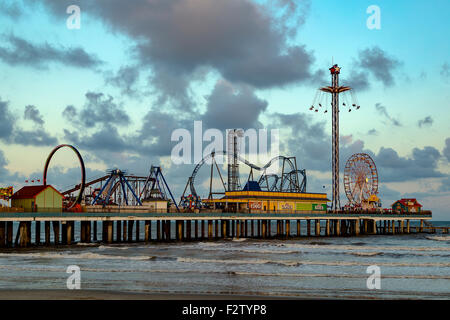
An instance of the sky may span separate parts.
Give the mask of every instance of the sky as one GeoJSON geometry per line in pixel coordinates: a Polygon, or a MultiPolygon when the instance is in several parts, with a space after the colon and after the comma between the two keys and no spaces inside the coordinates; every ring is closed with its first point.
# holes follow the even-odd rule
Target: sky
{"type": "MultiPolygon", "coordinates": [[[[308,180],[307,191],[331,193],[331,113],[309,111],[319,87],[330,84],[329,69],[334,62],[341,66],[340,84],[351,86],[360,109],[340,112],[341,172],[347,159],[354,153],[365,152],[373,158],[378,169],[380,198],[385,208],[401,197],[413,197],[433,212],[434,220],[450,220],[450,102],[450,4],[447,0],[423,1],[403,1],[355,0],[343,1],[239,0],[162,0],[54,1],[48,0],[18,1],[0,0],[0,186],[14,185],[15,191],[26,184],[25,180],[40,179],[47,156],[55,145],[65,143],[72,144],[79,149],[86,163],[88,179],[100,176],[108,169],[117,167],[138,175],[146,175],[151,165],[161,165],[173,192],[179,198],[195,163],[175,165],[171,160],[171,151],[176,144],[171,138],[172,132],[180,127],[192,132],[194,121],[202,121],[204,131],[211,128],[223,131],[234,128],[280,129],[280,154],[296,157],[299,168],[306,169],[308,180]],[[68,22],[74,12],[66,10],[71,4],[80,7],[80,28],[68,28],[68,22]],[[369,28],[374,13],[369,6],[379,7],[379,28],[369,28]]],[[[52,160],[48,181],[61,190],[77,183],[80,175],[77,160],[70,150],[61,149],[52,160]]],[[[207,186],[207,172],[199,175],[197,190],[205,197],[207,186]]],[[[347,202],[341,186],[341,205],[347,202]]]]}

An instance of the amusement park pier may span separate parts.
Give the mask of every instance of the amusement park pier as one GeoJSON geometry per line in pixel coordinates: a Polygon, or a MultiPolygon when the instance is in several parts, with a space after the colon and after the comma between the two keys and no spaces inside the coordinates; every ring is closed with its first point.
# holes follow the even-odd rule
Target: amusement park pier
{"type": "Polygon", "coordinates": [[[400,199],[388,208],[382,208],[378,192],[378,171],[370,155],[362,153],[353,154],[345,164],[343,184],[348,201],[343,207],[340,203],[339,146],[339,111],[348,108],[349,112],[360,108],[350,87],[339,86],[340,67],[336,65],[330,68],[332,79],[331,86],[319,88],[310,111],[328,113],[327,103],[322,100],[325,94],[331,94],[332,134],[332,190],[331,207],[326,193],[307,192],[307,170],[299,167],[296,157],[278,155],[263,166],[254,165],[241,157],[239,144],[244,132],[240,129],[229,130],[227,151],[213,151],[197,164],[188,180],[180,200],[176,201],[160,166],[151,166],[148,176],[137,176],[116,168],[107,171],[105,175],[87,181],[84,162],[80,153],[74,146],[65,144],[55,147],[50,153],[45,163],[42,185],[25,186],[14,193],[12,187],[0,188],[0,198],[11,201],[12,207],[0,207],[0,247],[23,247],[45,245],[69,245],[75,243],[106,242],[104,243],[209,240],[229,238],[284,239],[304,237],[343,236],[403,234],[426,232],[437,232],[448,233],[448,227],[439,228],[430,224],[432,212],[424,209],[416,199],[400,199]],[[70,148],[80,161],[81,181],[67,190],[58,190],[47,183],[47,173],[52,156],[61,148],[70,148]],[[198,195],[195,185],[197,172],[209,165],[209,196],[203,199],[198,195]],[[228,172],[223,176],[217,161],[218,156],[228,157],[228,172]],[[240,164],[245,166],[249,172],[243,188],[241,184],[240,164]],[[276,163],[282,171],[275,174],[269,170],[276,163]],[[220,190],[213,189],[213,181],[219,177],[220,190]],[[345,94],[351,92],[350,100],[345,94]]]}
{"type": "Polygon", "coordinates": [[[36,213],[0,212],[0,247],[25,247],[33,245],[67,245],[79,242],[83,243],[100,242],[110,243],[135,242],[210,240],[229,238],[253,238],[268,239],[272,238],[283,239],[314,236],[318,237],[329,236],[356,236],[366,234],[405,234],[423,232],[437,232],[448,233],[448,228],[431,227],[427,222],[432,217],[431,212],[424,211],[419,214],[408,213],[400,214],[384,214],[365,212],[356,213],[343,211],[334,213],[216,213],[212,212],[192,213],[134,213],[130,212],[100,213],[74,213],[70,212],[48,213],[36,213]]]}

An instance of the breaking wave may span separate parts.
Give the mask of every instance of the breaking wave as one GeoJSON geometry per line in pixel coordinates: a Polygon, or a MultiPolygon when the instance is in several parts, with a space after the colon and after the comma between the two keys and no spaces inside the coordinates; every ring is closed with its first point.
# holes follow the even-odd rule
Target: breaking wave
{"type": "MultiPolygon", "coordinates": [[[[256,259],[243,260],[229,259],[225,260],[219,259],[204,259],[194,258],[178,257],[177,260],[178,262],[189,263],[205,263],[228,264],[275,264],[287,266],[313,265],[336,266],[369,266],[373,264],[372,262],[348,261],[300,261],[278,260],[256,259]]],[[[450,263],[414,263],[392,262],[377,262],[377,265],[383,266],[404,267],[450,267],[450,263]]]]}
{"type": "Polygon", "coordinates": [[[450,241],[450,236],[426,236],[425,238],[430,240],[441,241],[450,241]]]}
{"type": "Polygon", "coordinates": [[[8,257],[31,258],[58,259],[94,259],[117,260],[151,260],[155,258],[154,256],[130,256],[110,255],[94,253],[90,252],[73,254],[67,253],[57,253],[47,252],[39,253],[33,252],[35,253],[0,253],[0,257],[8,257]]]}

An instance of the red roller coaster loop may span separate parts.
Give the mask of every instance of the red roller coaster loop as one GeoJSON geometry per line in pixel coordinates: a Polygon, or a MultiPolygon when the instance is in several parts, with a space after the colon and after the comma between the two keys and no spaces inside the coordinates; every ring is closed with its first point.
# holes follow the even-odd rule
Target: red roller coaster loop
{"type": "Polygon", "coordinates": [[[80,190],[76,199],[76,201],[71,204],[67,209],[70,209],[76,205],[81,203],[82,197],[84,191],[85,185],[85,167],[84,162],[79,152],[74,146],[66,144],[61,144],[54,148],[49,155],[45,163],[43,175],[43,185],[47,185],[47,173],[49,164],[51,159],[58,149],[65,147],[68,147],[74,151],[78,158],[80,163],[81,171],[81,181],[80,190]]]}

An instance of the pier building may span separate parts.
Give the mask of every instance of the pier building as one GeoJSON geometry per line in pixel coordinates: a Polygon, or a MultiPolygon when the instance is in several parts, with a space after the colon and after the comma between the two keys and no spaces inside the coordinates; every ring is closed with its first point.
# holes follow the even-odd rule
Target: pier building
{"type": "Polygon", "coordinates": [[[11,203],[12,207],[21,208],[26,212],[58,212],[62,211],[63,203],[63,195],[59,192],[51,185],[38,185],[34,186],[25,186],[13,194],[11,198],[11,203]]]}
{"type": "Polygon", "coordinates": [[[326,213],[327,209],[327,202],[331,201],[327,197],[326,193],[287,192],[255,191],[247,191],[235,191],[225,192],[225,196],[219,199],[204,199],[203,201],[215,209],[222,208],[227,208],[231,211],[242,212],[290,212],[307,212],[326,213]]]}

